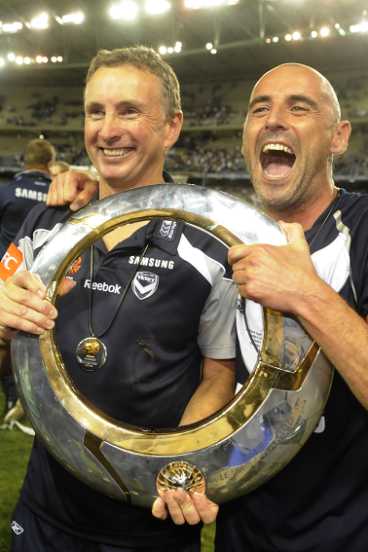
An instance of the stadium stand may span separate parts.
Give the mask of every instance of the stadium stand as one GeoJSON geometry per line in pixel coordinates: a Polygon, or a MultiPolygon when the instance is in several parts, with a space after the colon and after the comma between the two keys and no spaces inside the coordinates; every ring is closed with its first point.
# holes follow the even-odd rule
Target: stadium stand
{"type": "MultiPolygon", "coordinates": [[[[238,80],[233,81],[187,82],[182,84],[183,106],[185,117],[184,131],[180,140],[169,156],[167,168],[175,174],[184,174],[193,182],[215,186],[221,181],[222,187],[229,188],[247,177],[240,149],[241,130],[245,114],[244,107],[254,80],[238,80]]],[[[0,172],[10,173],[19,169],[21,162],[20,152],[28,139],[38,133],[50,137],[57,147],[60,159],[74,165],[88,166],[89,161],[85,153],[82,139],[83,117],[82,87],[49,87],[28,88],[26,93],[21,89],[4,88],[0,97],[0,172]]],[[[335,161],[337,178],[357,185],[368,178],[368,163],[366,156],[368,141],[368,75],[360,71],[326,73],[337,90],[342,105],[343,116],[351,120],[354,127],[349,153],[343,158],[335,161]]]]}

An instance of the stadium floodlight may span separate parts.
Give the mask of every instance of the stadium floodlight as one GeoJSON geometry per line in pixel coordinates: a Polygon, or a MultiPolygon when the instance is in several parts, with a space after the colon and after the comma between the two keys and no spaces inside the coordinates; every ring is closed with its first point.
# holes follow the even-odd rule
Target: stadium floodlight
{"type": "Polygon", "coordinates": [[[39,55],[37,55],[36,58],[36,63],[40,64],[43,63],[43,56],[39,55]]]}
{"type": "Polygon", "coordinates": [[[206,44],[206,48],[207,50],[211,50],[213,47],[213,43],[211,42],[207,42],[206,44]]]}
{"type": "Polygon", "coordinates": [[[239,0],[184,0],[184,7],[188,9],[208,9],[217,7],[234,5],[238,4],[239,0]]]}
{"type": "Polygon", "coordinates": [[[182,44],[180,41],[176,41],[175,45],[173,46],[160,45],[158,48],[158,52],[162,55],[167,55],[167,54],[171,55],[176,53],[180,53],[182,49],[182,44]]]}
{"type": "Polygon", "coordinates": [[[273,43],[277,43],[279,42],[279,38],[278,36],[274,36],[273,38],[272,36],[272,41],[273,43]]]}
{"type": "Polygon", "coordinates": [[[23,29],[23,25],[22,23],[18,21],[13,21],[15,22],[4,23],[0,23],[1,32],[7,34],[13,34],[18,32],[23,29]]]}
{"type": "Polygon", "coordinates": [[[346,32],[341,26],[339,23],[335,23],[335,25],[334,26],[340,36],[346,36],[346,32]]]}
{"type": "Polygon", "coordinates": [[[42,12],[33,18],[31,20],[27,26],[32,29],[37,30],[43,30],[48,28],[49,26],[49,16],[47,12],[42,12]]]}
{"type": "Polygon", "coordinates": [[[331,31],[330,27],[326,26],[324,26],[320,28],[319,35],[321,38],[325,38],[330,36],[331,32],[331,31]]]}
{"type": "Polygon", "coordinates": [[[33,60],[28,56],[26,56],[23,58],[24,64],[29,65],[31,64],[33,60]]]}
{"type": "Polygon", "coordinates": [[[24,61],[24,58],[21,56],[17,56],[15,60],[15,63],[18,65],[23,65],[24,61]]]}
{"type": "Polygon", "coordinates": [[[72,12],[64,15],[60,17],[58,16],[55,17],[56,21],[61,25],[68,24],[80,25],[81,24],[85,21],[85,16],[83,12],[79,10],[79,11],[72,12]]]}
{"type": "Polygon", "coordinates": [[[111,18],[115,20],[120,20],[128,22],[133,22],[137,19],[139,11],[139,7],[137,3],[133,0],[123,0],[119,2],[111,5],[108,11],[111,18]]]}
{"type": "Polygon", "coordinates": [[[298,41],[302,39],[302,35],[300,31],[294,31],[292,34],[292,40],[294,41],[298,41]]]}
{"type": "Polygon", "coordinates": [[[310,36],[313,40],[314,39],[318,37],[318,32],[316,30],[312,30],[310,34],[310,36]]]}
{"type": "Polygon", "coordinates": [[[367,33],[368,31],[368,22],[367,20],[363,20],[357,24],[353,25],[350,26],[349,29],[351,33],[367,33]]]}
{"type": "Polygon", "coordinates": [[[58,56],[57,58],[57,62],[61,63],[62,61],[63,63],[63,56],[58,56]]]}
{"type": "Polygon", "coordinates": [[[6,62],[4,58],[2,57],[0,57],[0,68],[3,68],[6,64],[6,62]]]}
{"type": "Polygon", "coordinates": [[[212,48],[210,51],[210,52],[212,55],[216,55],[217,53],[217,49],[216,48],[212,48]]]}
{"type": "Polygon", "coordinates": [[[284,37],[284,38],[286,42],[290,42],[292,39],[292,35],[289,33],[287,33],[284,37]]]}
{"type": "Polygon", "coordinates": [[[149,15],[158,15],[166,13],[171,10],[171,5],[169,1],[167,0],[146,0],[144,6],[145,12],[149,15]]]}
{"type": "Polygon", "coordinates": [[[7,55],[7,57],[8,61],[13,62],[15,62],[16,58],[16,54],[13,52],[9,52],[7,55]]]}

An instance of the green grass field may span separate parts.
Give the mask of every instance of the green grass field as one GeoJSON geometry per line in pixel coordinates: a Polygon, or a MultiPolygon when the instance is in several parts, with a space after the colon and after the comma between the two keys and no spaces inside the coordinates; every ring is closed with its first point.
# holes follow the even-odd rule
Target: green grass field
{"type": "MultiPolygon", "coordinates": [[[[17,430],[0,430],[0,552],[8,552],[10,539],[9,524],[10,518],[17,499],[24,476],[33,439],[29,436],[17,430]]],[[[3,396],[0,392],[0,412],[3,413],[3,396]]]]}
{"type": "MultiPolygon", "coordinates": [[[[0,430],[0,552],[9,552],[9,543],[10,539],[9,526],[10,518],[17,499],[24,476],[32,443],[32,437],[28,436],[17,430],[0,430]]],[[[201,552],[213,552],[213,542],[214,528],[212,525],[206,527],[202,532],[202,543],[201,552]]],[[[3,412],[3,396],[0,391],[0,412],[3,412]]]]}

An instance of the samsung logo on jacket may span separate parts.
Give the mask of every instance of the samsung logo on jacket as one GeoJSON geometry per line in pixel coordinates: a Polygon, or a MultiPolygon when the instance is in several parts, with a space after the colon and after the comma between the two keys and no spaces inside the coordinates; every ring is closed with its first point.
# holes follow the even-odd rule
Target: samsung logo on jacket
{"type": "Polygon", "coordinates": [[[15,197],[22,198],[24,198],[41,202],[46,202],[47,197],[47,193],[44,193],[40,191],[32,190],[26,188],[16,187],[15,190],[15,197]]]}
{"type": "Polygon", "coordinates": [[[129,264],[133,264],[142,266],[160,268],[172,270],[175,266],[175,262],[173,260],[157,259],[150,257],[142,257],[133,255],[129,257],[129,264]]]}

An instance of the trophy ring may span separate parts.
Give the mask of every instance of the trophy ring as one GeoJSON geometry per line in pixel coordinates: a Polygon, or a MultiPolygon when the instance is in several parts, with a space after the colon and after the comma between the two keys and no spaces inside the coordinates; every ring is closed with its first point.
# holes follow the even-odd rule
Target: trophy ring
{"type": "MultiPolygon", "coordinates": [[[[150,507],[161,489],[180,487],[206,493],[211,500],[220,503],[251,491],[281,470],[298,452],[316,427],[329,394],[333,373],[333,369],[317,346],[294,319],[278,312],[257,306],[261,311],[264,330],[253,372],[228,405],[207,419],[192,425],[165,431],[145,430],[114,420],[89,403],[70,381],[51,329],[41,336],[19,333],[12,343],[12,354],[17,384],[22,401],[35,431],[55,458],[74,475],[95,489],[113,498],[135,505],[150,507]]],[[[279,245],[286,242],[279,225],[251,206],[227,194],[196,186],[159,184],[123,192],[91,204],[73,215],[44,247],[36,258],[31,270],[39,275],[46,286],[48,299],[54,304],[58,285],[72,262],[94,241],[120,225],[156,217],[179,219],[210,232],[229,246],[243,242],[247,244],[264,243],[279,245]]],[[[243,320],[238,315],[238,331],[243,320]]]]}

